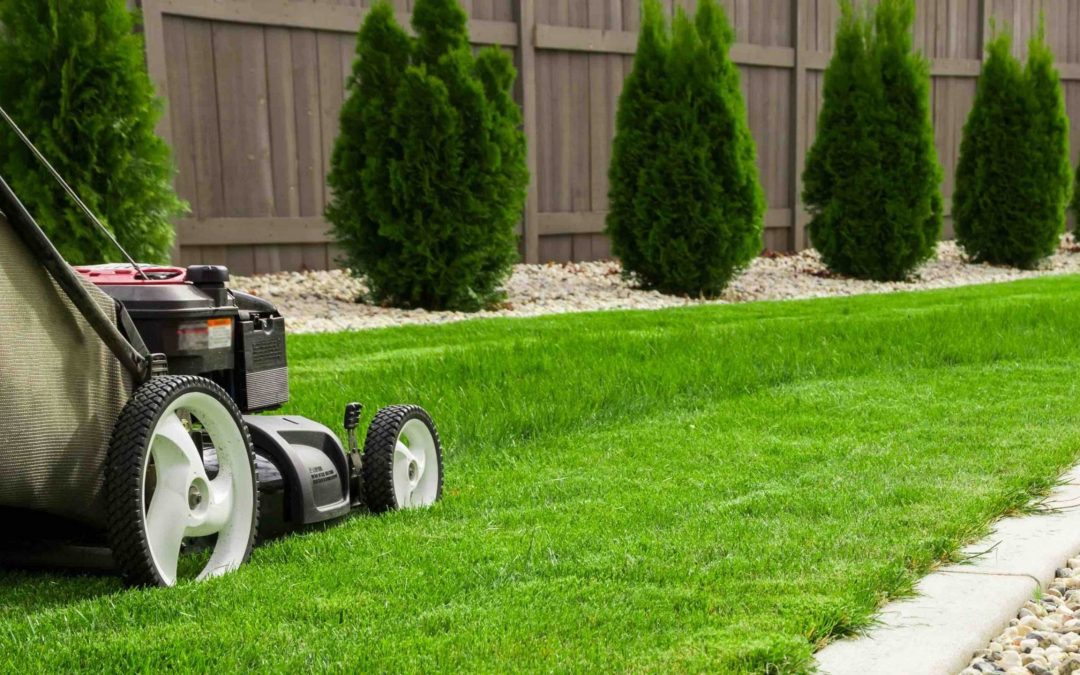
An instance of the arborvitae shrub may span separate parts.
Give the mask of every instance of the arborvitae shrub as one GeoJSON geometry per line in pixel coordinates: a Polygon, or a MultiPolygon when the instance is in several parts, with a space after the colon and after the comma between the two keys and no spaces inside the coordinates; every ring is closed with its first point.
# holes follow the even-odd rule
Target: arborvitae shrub
{"type": "Polygon", "coordinates": [[[620,99],[610,178],[610,210],[606,229],[626,272],[645,286],[667,293],[712,296],[719,294],[735,274],[761,251],[765,203],[758,175],[755,147],[748,127],[737,68],[727,55],[735,36],[716,0],[702,0],[693,21],[680,8],[669,33],[659,1],[645,0],[637,55],[620,99]]]}
{"type": "Polygon", "coordinates": [[[1029,268],[1054,252],[1065,226],[1067,206],[1071,198],[1072,180],[1068,143],[1068,121],[1060,80],[1053,66],[1054,58],[1041,33],[1030,42],[1029,61],[1025,69],[1011,53],[1011,36],[1001,33],[989,43],[974,105],[965,127],[957,171],[954,210],[957,240],[975,261],[1029,268]]]}
{"type": "Polygon", "coordinates": [[[1039,32],[1029,43],[1029,56],[1025,74],[1032,92],[1038,117],[1033,127],[1033,145],[1042,161],[1036,168],[1047,189],[1034,205],[1041,220],[1054,224],[1053,235],[1048,247],[1048,254],[1053,254],[1066,227],[1067,211],[1072,202],[1074,177],[1070,157],[1070,121],[1060,76],[1055,67],[1055,56],[1045,38],[1045,20],[1041,18],[1039,32]]]}
{"type": "MultiPolygon", "coordinates": [[[[170,220],[187,209],[172,188],[174,168],[167,145],[154,133],[162,109],[146,70],[142,36],[135,32],[135,17],[121,0],[0,0],[0,103],[131,254],[139,261],[163,262],[168,259],[175,233],[170,220]]],[[[68,261],[75,264],[117,260],[120,254],[88,221],[55,181],[5,125],[0,125],[0,171],[68,261]]]]}
{"type": "Polygon", "coordinates": [[[651,223],[651,212],[663,204],[649,205],[644,203],[643,180],[647,166],[661,150],[660,136],[664,121],[661,109],[668,96],[667,60],[671,47],[662,10],[658,2],[647,1],[642,4],[642,17],[637,48],[630,74],[626,77],[617,108],[616,128],[609,171],[609,211],[606,221],[606,231],[612,241],[612,253],[620,259],[624,270],[631,271],[643,280],[655,279],[658,275],[645,252],[651,223]]]}
{"type": "Polygon", "coordinates": [[[493,303],[518,254],[515,227],[520,218],[528,180],[520,112],[510,94],[516,75],[510,58],[497,48],[486,48],[474,57],[468,42],[467,17],[456,0],[416,0],[412,23],[418,37],[410,38],[395,20],[393,8],[386,2],[376,3],[359,32],[356,58],[328,180],[334,195],[327,214],[351,271],[367,279],[373,301],[407,307],[475,311],[493,303]]]}
{"type": "Polygon", "coordinates": [[[852,0],[841,0],[842,15],[837,34],[835,53],[825,74],[824,97],[816,141],[810,151],[804,175],[804,200],[812,216],[809,231],[811,240],[830,269],[846,276],[878,280],[902,280],[934,253],[942,226],[941,169],[936,158],[929,100],[929,67],[925,58],[913,52],[912,26],[915,12],[914,0],[881,0],[871,16],[864,5],[858,11],[852,0]]]}

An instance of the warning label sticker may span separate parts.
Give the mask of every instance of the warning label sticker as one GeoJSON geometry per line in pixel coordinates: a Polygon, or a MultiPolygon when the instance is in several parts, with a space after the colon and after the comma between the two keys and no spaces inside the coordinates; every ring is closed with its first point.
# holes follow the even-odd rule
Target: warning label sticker
{"type": "Polygon", "coordinates": [[[208,321],[208,349],[214,349],[231,348],[233,335],[232,324],[232,320],[228,318],[214,319],[208,321]]]}
{"type": "Polygon", "coordinates": [[[178,329],[178,350],[183,351],[200,351],[210,349],[226,349],[232,347],[233,332],[232,327],[232,320],[228,318],[224,318],[198,322],[189,322],[180,325],[178,329]]]}

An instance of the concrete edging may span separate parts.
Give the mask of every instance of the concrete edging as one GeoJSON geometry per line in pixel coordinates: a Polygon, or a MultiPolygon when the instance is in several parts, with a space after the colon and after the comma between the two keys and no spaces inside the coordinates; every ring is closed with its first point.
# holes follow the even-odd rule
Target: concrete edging
{"type": "Polygon", "coordinates": [[[1002,519],[987,538],[964,548],[964,553],[976,557],[968,564],[946,566],[919,581],[915,598],[890,603],[880,611],[880,624],[865,636],[831,643],[815,655],[820,671],[829,675],[954,675],[968,666],[976,650],[982,649],[1008,626],[1025,602],[1055,578],[1055,571],[1080,552],[1080,499],[1080,466],[1063,476],[1064,484],[1053,491],[1045,503],[1050,513],[1002,519]]]}

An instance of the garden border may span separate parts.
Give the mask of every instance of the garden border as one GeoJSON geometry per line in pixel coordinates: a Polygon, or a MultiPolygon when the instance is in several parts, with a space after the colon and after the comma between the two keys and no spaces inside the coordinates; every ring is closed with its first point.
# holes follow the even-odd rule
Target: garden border
{"type": "Polygon", "coordinates": [[[831,675],[852,675],[872,672],[878,675],[954,675],[968,666],[975,652],[1001,633],[1028,599],[1055,579],[1055,572],[1080,550],[1080,464],[1064,475],[1061,484],[1042,504],[1047,512],[999,520],[989,536],[964,548],[962,555],[974,557],[970,563],[947,566],[921,579],[916,588],[919,597],[891,602],[880,611],[880,624],[863,637],[835,642],[818,652],[815,657],[822,672],[831,675]]]}

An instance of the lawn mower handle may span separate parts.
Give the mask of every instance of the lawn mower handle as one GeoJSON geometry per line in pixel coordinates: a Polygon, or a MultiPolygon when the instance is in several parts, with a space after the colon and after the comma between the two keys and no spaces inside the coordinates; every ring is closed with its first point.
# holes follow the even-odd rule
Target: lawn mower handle
{"type": "Polygon", "coordinates": [[[150,372],[149,362],[118,329],[114,320],[107,316],[86,289],[81,281],[42,230],[5,180],[0,176],[0,209],[19,236],[48,271],[67,296],[123,366],[132,376],[137,384],[145,383],[150,372]]]}

